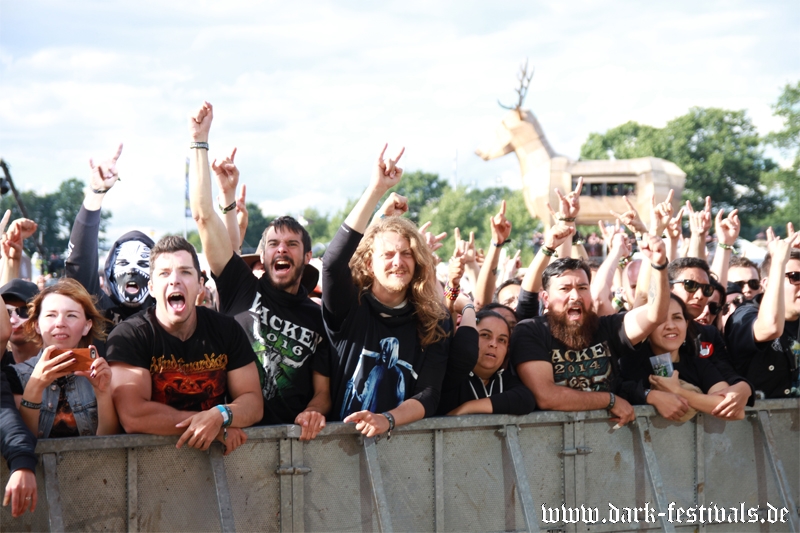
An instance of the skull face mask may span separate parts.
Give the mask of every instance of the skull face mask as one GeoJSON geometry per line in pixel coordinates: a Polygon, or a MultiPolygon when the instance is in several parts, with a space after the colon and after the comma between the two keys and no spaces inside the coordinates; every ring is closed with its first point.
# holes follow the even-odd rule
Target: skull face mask
{"type": "Polygon", "coordinates": [[[148,285],[149,280],[150,256],[151,251],[149,246],[140,241],[132,240],[119,244],[116,249],[114,261],[109,278],[109,285],[116,299],[123,305],[132,307],[140,306],[149,294],[148,285]]]}

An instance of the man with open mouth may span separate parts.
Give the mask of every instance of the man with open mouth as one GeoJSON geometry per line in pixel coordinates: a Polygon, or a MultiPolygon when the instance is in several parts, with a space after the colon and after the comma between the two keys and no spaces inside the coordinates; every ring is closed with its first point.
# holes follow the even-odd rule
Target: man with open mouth
{"type": "MultiPolygon", "coordinates": [[[[613,422],[620,426],[635,420],[634,410],[627,400],[617,396],[621,383],[618,360],[622,353],[627,353],[643,340],[666,318],[669,302],[666,247],[660,237],[647,235],[641,246],[642,253],[653,269],[653,289],[649,304],[625,313],[598,317],[593,308],[590,288],[591,272],[587,264],[580,259],[564,258],[555,260],[544,270],[540,295],[546,311],[544,315],[518,322],[510,343],[509,354],[523,383],[534,393],[538,408],[546,410],[576,411],[607,409],[613,422]]],[[[537,253],[554,256],[555,249],[543,247],[537,253]]]]}
{"type": "MultiPolygon", "coordinates": [[[[97,307],[109,321],[109,331],[120,322],[153,305],[154,301],[150,296],[148,287],[150,264],[150,251],[154,244],[152,239],[140,231],[127,232],[114,242],[108,255],[104,269],[109,293],[102,291],[98,269],[98,248],[102,217],[101,210],[103,199],[119,180],[116,164],[122,150],[121,144],[115,155],[111,158],[96,164],[90,159],[91,177],[83,203],[72,227],[66,263],[66,276],[78,280],[89,293],[97,298],[97,307]]],[[[105,342],[97,342],[97,349],[105,355],[105,342]]]]}
{"type": "Polygon", "coordinates": [[[265,273],[257,278],[240,255],[234,253],[240,242],[236,217],[236,192],[239,176],[234,160],[236,150],[218,164],[215,159],[212,164],[221,193],[219,200],[212,198],[207,141],[214,113],[211,104],[205,102],[189,121],[195,165],[195,177],[190,189],[192,214],[197,224],[204,251],[220,296],[220,311],[235,318],[244,329],[256,354],[265,412],[261,424],[299,424],[302,430],[301,440],[313,439],[324,426],[330,408],[329,379],[329,349],[322,322],[320,307],[309,298],[307,286],[316,285],[317,270],[308,264],[312,257],[310,236],[304,227],[290,216],[279,217],[269,224],[262,236],[263,248],[260,258],[265,273]],[[222,220],[215,210],[215,201],[226,220],[222,220]],[[236,236],[230,237],[229,229],[235,230],[236,236]]]}
{"type": "Polygon", "coordinates": [[[246,436],[239,428],[248,427],[261,419],[263,412],[254,354],[244,333],[233,318],[196,304],[202,286],[199,261],[194,247],[181,236],[166,236],[152,248],[151,280],[149,288],[157,304],[116,326],[108,338],[108,359],[112,369],[112,392],[119,419],[126,432],[165,435],[181,435],[176,447],[187,446],[205,450],[216,440],[224,445],[228,454],[246,441],[246,436]]]}

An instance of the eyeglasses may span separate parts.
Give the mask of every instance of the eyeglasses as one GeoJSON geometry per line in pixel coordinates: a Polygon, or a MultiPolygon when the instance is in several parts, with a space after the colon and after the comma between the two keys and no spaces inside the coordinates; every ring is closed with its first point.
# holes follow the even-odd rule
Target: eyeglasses
{"type": "Polygon", "coordinates": [[[735,309],[742,305],[744,301],[744,297],[740,295],[735,297],[735,298],[721,307],[721,312],[723,315],[728,314],[731,307],[735,309]]]}
{"type": "Polygon", "coordinates": [[[756,291],[760,289],[760,283],[758,279],[751,279],[749,280],[744,280],[729,282],[732,284],[737,285],[742,290],[746,284],[751,290],[756,291]]]}
{"type": "Polygon", "coordinates": [[[719,312],[721,308],[720,304],[716,302],[708,302],[707,306],[710,314],[715,315],[719,314],[719,312]]]}
{"type": "Polygon", "coordinates": [[[28,319],[29,317],[27,307],[23,306],[19,307],[6,307],[10,318],[15,314],[21,319],[28,319]]]}
{"type": "Polygon", "coordinates": [[[796,285],[800,284],[800,271],[792,271],[794,272],[789,272],[785,273],[786,278],[793,284],[796,285]]]}
{"type": "Polygon", "coordinates": [[[693,280],[674,280],[669,283],[672,285],[679,283],[683,283],[685,290],[690,294],[694,294],[697,290],[702,290],[702,294],[706,297],[712,296],[715,290],[713,286],[707,283],[700,283],[693,280]]]}

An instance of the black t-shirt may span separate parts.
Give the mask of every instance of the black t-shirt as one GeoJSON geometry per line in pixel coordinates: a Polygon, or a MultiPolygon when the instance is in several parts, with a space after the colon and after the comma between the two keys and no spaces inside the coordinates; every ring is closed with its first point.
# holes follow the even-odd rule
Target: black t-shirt
{"type": "Polygon", "coordinates": [[[488,384],[484,384],[481,378],[471,373],[457,383],[444,382],[442,386],[441,399],[437,415],[445,415],[466,402],[478,399],[490,398],[493,414],[506,414],[523,415],[534,411],[536,406],[534,395],[520,380],[510,372],[501,369],[490,377],[488,384]]]}
{"type": "Polygon", "coordinates": [[[738,308],[728,319],[725,329],[725,336],[728,346],[732,347],[730,353],[733,364],[737,371],[747,377],[757,391],[761,391],[766,398],[800,397],[800,389],[798,385],[798,359],[800,359],[800,332],[798,328],[800,320],[785,322],[783,334],[778,338],[767,342],[755,342],[753,327],[758,315],[759,307],[755,304],[747,304],[738,308]]]}
{"type": "Polygon", "coordinates": [[[305,409],[313,396],[313,370],[330,377],[329,344],[325,335],[320,306],[308,298],[306,289],[301,286],[297,295],[273,288],[266,275],[259,279],[254,276],[242,258],[234,254],[219,276],[214,277],[220,297],[220,312],[230,316],[234,316],[245,332],[257,358],[264,405],[264,417],[260,424],[293,423],[297,415],[305,409]]]}
{"type": "Polygon", "coordinates": [[[365,410],[379,413],[393,409],[407,399],[415,399],[423,405],[426,417],[434,415],[438,406],[442,380],[446,372],[452,339],[452,322],[442,303],[442,319],[437,323],[447,336],[423,348],[419,340],[415,307],[410,301],[400,309],[387,308],[366,292],[359,296],[348,263],[363,236],[343,224],[327,248],[323,262],[323,320],[336,354],[331,381],[333,407],[331,415],[332,419],[341,419],[354,412],[365,410]]]}
{"type": "Polygon", "coordinates": [[[193,334],[185,342],[166,332],[155,317],[155,309],[151,308],[117,325],[112,332],[107,343],[107,359],[149,369],[152,380],[152,401],[163,403],[182,411],[201,411],[226,402],[227,394],[227,372],[241,368],[255,361],[255,356],[241,327],[231,318],[204,307],[197,307],[197,325],[193,334]]]}
{"type": "Polygon", "coordinates": [[[624,328],[624,313],[599,317],[599,326],[588,347],[578,350],[570,349],[552,336],[547,315],[541,316],[518,323],[512,334],[509,349],[509,356],[514,367],[529,361],[546,361],[552,364],[555,384],[583,391],[606,392],[617,392],[620,385],[618,363],[618,358],[623,351],[633,349],[624,328]]]}
{"type": "Polygon", "coordinates": [[[539,294],[536,292],[531,292],[524,289],[521,289],[518,299],[517,306],[515,311],[516,317],[519,321],[526,319],[535,317],[540,315],[540,309],[539,294]]]}

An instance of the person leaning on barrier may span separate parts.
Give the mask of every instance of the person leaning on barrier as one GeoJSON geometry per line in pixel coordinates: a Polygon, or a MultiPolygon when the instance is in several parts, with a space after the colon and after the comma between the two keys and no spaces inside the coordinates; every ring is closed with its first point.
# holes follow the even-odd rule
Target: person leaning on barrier
{"type": "Polygon", "coordinates": [[[149,289],[156,301],[156,306],[119,324],[108,338],[108,358],[111,363],[113,397],[125,432],[181,436],[177,444],[206,450],[215,439],[221,441],[229,454],[246,440],[246,436],[239,428],[250,426],[262,419],[263,409],[254,354],[242,329],[235,320],[205,307],[196,307],[196,298],[201,289],[199,260],[192,245],[181,237],[169,236],[161,239],[152,250],[149,289]]]}
{"type": "MultiPolygon", "coordinates": [[[[699,323],[693,320],[683,301],[674,294],[670,294],[669,311],[666,320],[658,325],[645,342],[629,353],[622,356],[620,362],[626,395],[635,404],[652,404],[661,416],[671,420],[684,422],[692,418],[697,411],[712,414],[725,397],[714,393],[729,387],[716,366],[708,359],[699,356],[700,343],[694,341],[699,323]],[[661,376],[654,373],[650,357],[668,353],[674,372],[670,377],[661,376]]],[[[719,416],[727,420],[744,418],[744,411],[737,411],[735,416],[719,416]]]]}
{"type": "Polygon", "coordinates": [[[614,393],[619,392],[620,376],[617,364],[618,352],[629,349],[646,338],[666,316],[669,299],[666,267],[667,261],[665,245],[659,236],[646,235],[641,246],[643,255],[650,260],[654,272],[649,305],[625,313],[600,317],[593,311],[590,287],[590,270],[582,260],[568,258],[555,260],[544,270],[541,297],[547,310],[544,316],[522,321],[517,326],[511,340],[510,351],[511,361],[522,381],[533,392],[539,409],[569,411],[607,409],[618,425],[625,425],[636,417],[629,402],[614,393]]]}
{"type": "Polygon", "coordinates": [[[729,345],[737,348],[730,352],[734,366],[751,381],[759,397],[772,398],[799,397],[800,393],[799,375],[800,347],[800,248],[800,232],[794,233],[791,222],[787,228],[787,236],[784,240],[776,237],[772,228],[767,229],[769,252],[762,265],[764,292],[760,305],[754,302],[740,306],[727,320],[725,327],[725,338],[729,345]]]}
{"type": "MultiPolygon", "coordinates": [[[[235,234],[239,228],[233,208],[239,172],[234,163],[235,151],[217,165],[216,159],[212,164],[222,196],[223,215],[227,220],[227,226],[215,211],[210,182],[207,148],[195,148],[195,179],[190,190],[192,211],[220,298],[220,309],[224,314],[235,317],[246,333],[256,353],[264,407],[261,424],[297,424],[301,426],[301,440],[313,439],[325,427],[327,414],[330,410],[330,351],[322,320],[320,306],[311,300],[303,283],[309,276],[318,275],[316,269],[308,264],[312,257],[311,239],[306,229],[292,217],[282,216],[271,221],[264,230],[259,248],[264,275],[257,277],[234,250],[233,243],[240,240],[235,234]]],[[[208,141],[213,115],[212,105],[206,102],[189,121],[193,146],[201,146],[208,141]]]]}
{"type": "Polygon", "coordinates": [[[511,328],[503,316],[484,307],[476,316],[478,337],[478,360],[471,372],[461,379],[451,380],[446,377],[442,385],[441,399],[438,411],[439,415],[488,414],[508,414],[523,415],[532,412],[536,407],[534,395],[518,378],[508,371],[508,345],[511,334],[511,328]]]}
{"type": "MultiPolygon", "coordinates": [[[[734,369],[729,358],[725,342],[719,330],[713,325],[703,325],[699,323],[695,326],[697,344],[699,343],[698,356],[710,360],[717,368],[729,387],[713,392],[725,397],[725,401],[719,403],[712,414],[733,420],[740,419],[746,405],[752,405],[755,400],[755,391],[750,382],[734,369]]],[[[711,274],[707,261],[694,257],[683,257],[670,262],[668,269],[672,293],[679,297],[685,304],[689,313],[695,321],[704,311],[710,296],[714,294],[714,287],[710,284],[711,274]]]]}
{"type": "Polygon", "coordinates": [[[40,438],[52,438],[114,434],[119,432],[119,424],[110,391],[111,372],[107,360],[96,356],[88,370],[75,370],[76,359],[72,351],[76,348],[88,348],[104,337],[105,320],[95,306],[92,298],[79,282],[68,278],[61,278],[57,283],[47,287],[38,294],[28,306],[29,318],[24,327],[28,339],[40,339],[42,349],[37,356],[9,367],[16,373],[18,382],[11,382],[14,393],[21,393],[20,411],[27,426],[40,438]],[[15,390],[18,383],[21,390],[15,390]]]}
{"type": "Polygon", "coordinates": [[[323,319],[337,356],[337,367],[332,380],[333,413],[369,437],[390,432],[395,425],[400,426],[435,414],[439,399],[441,383],[447,367],[452,333],[452,322],[438,292],[432,255],[415,225],[407,219],[397,216],[387,216],[367,228],[370,216],[381,197],[401,180],[402,170],[395,165],[401,154],[384,162],[385,146],[377,162],[370,184],[329,245],[323,260],[323,319]]]}

